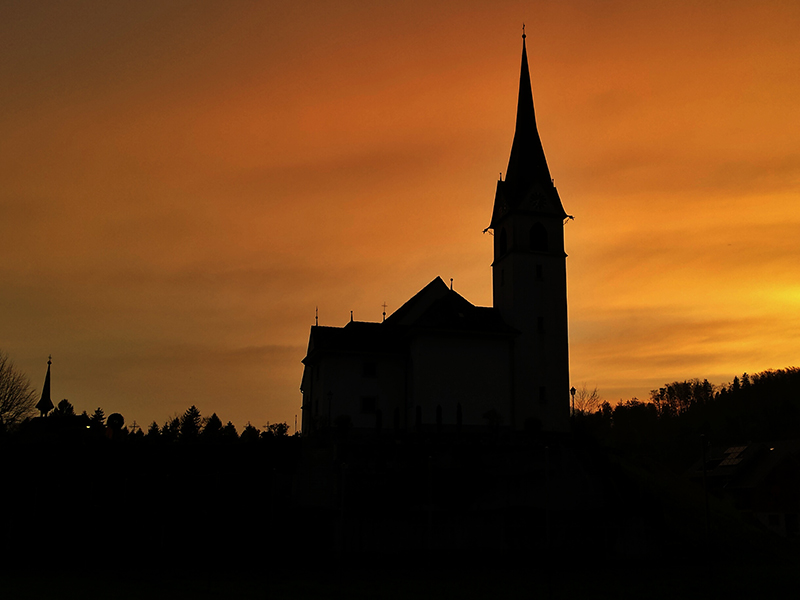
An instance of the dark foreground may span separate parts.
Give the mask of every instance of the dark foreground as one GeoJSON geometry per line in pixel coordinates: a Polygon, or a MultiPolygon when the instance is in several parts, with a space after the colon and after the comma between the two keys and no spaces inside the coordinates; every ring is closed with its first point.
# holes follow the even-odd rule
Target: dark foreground
{"type": "Polygon", "coordinates": [[[706,506],[703,489],[676,470],[665,469],[638,452],[621,454],[570,438],[486,444],[485,440],[319,445],[288,438],[270,444],[249,446],[17,443],[2,445],[6,484],[0,498],[0,599],[316,598],[380,599],[475,598],[797,598],[800,587],[800,554],[796,540],[776,537],[713,495],[706,506]]]}
{"type": "Polygon", "coordinates": [[[731,598],[797,598],[800,568],[797,563],[734,565],[719,563],[705,566],[669,565],[647,566],[628,564],[601,567],[584,564],[560,565],[550,570],[503,567],[435,570],[428,568],[367,569],[351,567],[334,570],[296,569],[274,572],[267,566],[238,569],[170,572],[168,565],[140,570],[54,570],[44,574],[29,570],[4,572],[2,597],[9,600],[53,598],[108,599],[174,599],[179,598],[294,599],[344,598],[353,599],[449,599],[526,598],[570,599],[574,598],[611,599],[642,598],[658,599],[731,598]]]}

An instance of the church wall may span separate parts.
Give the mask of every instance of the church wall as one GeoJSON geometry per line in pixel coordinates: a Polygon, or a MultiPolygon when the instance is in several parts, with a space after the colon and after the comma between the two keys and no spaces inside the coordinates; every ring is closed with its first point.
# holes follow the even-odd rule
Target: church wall
{"type": "Polygon", "coordinates": [[[455,425],[458,403],[462,408],[462,422],[464,426],[485,426],[487,422],[483,415],[492,409],[498,412],[502,425],[509,425],[511,417],[510,410],[511,388],[509,340],[503,338],[481,337],[441,336],[435,335],[419,335],[410,343],[410,408],[415,411],[417,405],[422,408],[422,424],[435,424],[437,406],[442,406],[442,422],[446,425],[455,425]]]}
{"type": "Polygon", "coordinates": [[[405,368],[403,358],[394,355],[358,354],[332,354],[317,358],[311,369],[307,368],[308,376],[304,378],[304,401],[311,407],[305,411],[319,426],[328,423],[336,424],[338,417],[347,416],[353,427],[371,429],[376,428],[379,412],[382,428],[390,428],[394,426],[395,411],[402,422],[405,393],[405,368]],[[310,385],[305,381],[310,379],[310,385]]]}

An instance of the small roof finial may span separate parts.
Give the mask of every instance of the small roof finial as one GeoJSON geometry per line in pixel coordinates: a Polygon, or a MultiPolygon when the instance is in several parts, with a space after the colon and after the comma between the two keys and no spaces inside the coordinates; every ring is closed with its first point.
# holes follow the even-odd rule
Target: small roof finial
{"type": "Polygon", "coordinates": [[[383,309],[384,309],[382,315],[383,313],[383,321],[385,321],[386,317],[386,309],[388,305],[387,305],[385,301],[384,302],[382,305],[383,309]]]}
{"type": "Polygon", "coordinates": [[[318,314],[318,307],[319,306],[315,307],[315,325],[317,326],[319,325],[318,314]]]}
{"type": "Polygon", "coordinates": [[[353,312],[351,309],[350,314],[350,322],[353,322],[353,312]]]}
{"type": "Polygon", "coordinates": [[[452,292],[453,288],[453,278],[450,278],[450,289],[452,292]]]}
{"type": "Polygon", "coordinates": [[[526,37],[525,29],[525,25],[523,22],[522,28],[523,32],[522,35],[523,41],[526,37]]]}
{"type": "Polygon", "coordinates": [[[49,355],[48,358],[48,363],[46,364],[51,365],[52,355],[49,355]]]}

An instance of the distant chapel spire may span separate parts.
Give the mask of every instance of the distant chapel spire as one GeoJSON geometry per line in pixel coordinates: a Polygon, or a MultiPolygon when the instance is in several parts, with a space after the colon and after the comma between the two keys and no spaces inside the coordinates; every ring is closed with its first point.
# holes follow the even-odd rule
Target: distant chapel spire
{"type": "Polygon", "coordinates": [[[39,410],[42,417],[46,416],[48,412],[54,408],[50,395],[50,368],[52,356],[48,356],[47,371],[41,397],[35,408],[39,410]]]}

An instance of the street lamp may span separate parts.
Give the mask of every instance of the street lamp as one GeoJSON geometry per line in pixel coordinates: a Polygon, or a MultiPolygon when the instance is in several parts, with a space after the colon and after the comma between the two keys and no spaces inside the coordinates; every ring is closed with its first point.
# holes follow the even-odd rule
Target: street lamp
{"type": "Polygon", "coordinates": [[[572,417],[574,421],[575,407],[575,396],[577,389],[573,386],[572,386],[569,391],[571,395],[572,399],[572,417]]]}

